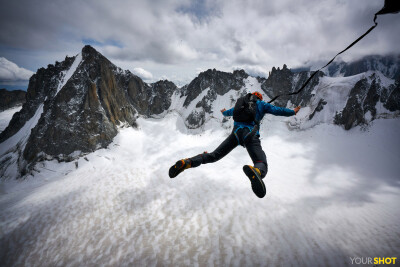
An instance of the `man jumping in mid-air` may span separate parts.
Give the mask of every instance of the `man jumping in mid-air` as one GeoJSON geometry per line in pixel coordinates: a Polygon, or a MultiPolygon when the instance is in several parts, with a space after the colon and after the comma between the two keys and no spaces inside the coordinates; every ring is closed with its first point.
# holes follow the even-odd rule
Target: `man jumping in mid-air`
{"type": "Polygon", "coordinates": [[[253,162],[254,166],[247,165],[243,166],[243,170],[250,180],[253,192],[260,198],[264,197],[266,193],[265,186],[262,180],[267,174],[268,168],[266,156],[261,146],[259,130],[259,124],[266,113],[282,116],[289,116],[296,115],[300,109],[300,105],[293,110],[285,108],[277,107],[263,101],[262,95],[258,92],[254,92],[238,99],[235,107],[228,110],[224,109],[221,111],[224,116],[233,116],[234,120],[234,127],[232,133],[211,153],[205,152],[196,156],[177,161],[169,170],[169,174],[170,178],[174,178],[186,169],[197,167],[203,164],[215,162],[221,159],[234,149],[236,146],[241,145],[246,148],[253,162]]]}

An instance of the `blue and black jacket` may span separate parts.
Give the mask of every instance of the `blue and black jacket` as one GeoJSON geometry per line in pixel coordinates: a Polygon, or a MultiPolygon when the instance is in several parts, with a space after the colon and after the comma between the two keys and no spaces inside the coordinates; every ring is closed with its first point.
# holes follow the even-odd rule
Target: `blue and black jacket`
{"type": "MultiPolygon", "coordinates": [[[[295,115],[295,114],[294,110],[289,109],[281,107],[277,107],[273,105],[260,100],[257,100],[257,102],[256,121],[260,122],[267,113],[278,116],[285,116],[287,117],[295,115]]],[[[250,123],[238,122],[234,122],[234,126],[237,130],[241,128],[249,128],[250,131],[252,131],[256,124],[255,122],[250,123]]],[[[234,108],[231,108],[231,109],[224,111],[223,114],[225,116],[233,116],[233,112],[234,108]]],[[[257,132],[257,135],[259,135],[259,132],[257,132]]]]}

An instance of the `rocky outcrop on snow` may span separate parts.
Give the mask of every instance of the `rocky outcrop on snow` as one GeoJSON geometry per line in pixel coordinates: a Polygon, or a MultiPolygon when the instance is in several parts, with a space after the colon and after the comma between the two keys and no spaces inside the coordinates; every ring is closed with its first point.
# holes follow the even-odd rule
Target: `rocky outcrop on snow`
{"type": "Polygon", "coordinates": [[[350,92],[345,108],[335,116],[335,123],[339,125],[343,125],[346,130],[359,125],[366,125],[371,121],[377,118],[383,114],[388,114],[381,109],[386,109],[389,111],[396,111],[400,110],[400,92],[399,81],[386,87],[382,86],[381,78],[374,72],[370,77],[364,78],[357,82],[350,92]]]}
{"type": "MultiPolygon", "coordinates": [[[[209,88],[215,97],[216,94],[223,95],[230,90],[237,90],[241,89],[244,85],[243,80],[249,76],[244,70],[237,70],[232,73],[222,72],[215,69],[210,69],[206,71],[199,74],[189,85],[185,87],[183,91],[182,96],[187,96],[184,103],[184,107],[186,107],[204,90],[209,88]]],[[[209,98],[209,100],[213,100],[213,98],[209,98]]]]}
{"type": "Polygon", "coordinates": [[[249,75],[242,70],[237,70],[232,73],[223,72],[210,69],[201,73],[188,85],[182,88],[180,97],[185,99],[183,103],[183,108],[187,110],[189,106],[194,104],[194,108],[191,108],[188,115],[184,118],[186,126],[191,129],[195,129],[201,127],[205,123],[207,118],[213,111],[213,104],[217,97],[225,95],[231,90],[238,91],[243,88],[245,84],[244,81],[249,75]]]}
{"type": "Polygon", "coordinates": [[[169,81],[165,80],[154,83],[149,85],[143,82],[138,76],[130,75],[128,82],[127,87],[128,94],[131,100],[133,105],[141,115],[149,116],[156,115],[160,114],[169,108],[171,104],[171,97],[174,92],[178,89],[176,85],[169,81]]]}
{"type": "Polygon", "coordinates": [[[18,106],[22,105],[26,100],[25,101],[26,92],[21,90],[15,90],[11,91],[4,89],[0,89],[0,111],[2,111],[18,106]]]}
{"type": "Polygon", "coordinates": [[[391,85],[386,89],[382,92],[381,97],[384,103],[384,107],[388,110],[393,112],[398,111],[400,110],[400,77],[398,77],[396,81],[393,85],[391,85]]]}
{"type": "Polygon", "coordinates": [[[266,94],[270,99],[278,95],[283,95],[276,100],[275,100],[273,104],[286,107],[289,101],[294,105],[307,105],[311,98],[311,93],[316,85],[319,83],[319,78],[323,76],[322,72],[318,73],[299,94],[288,96],[284,95],[299,90],[301,87],[311,75],[310,71],[293,72],[287,68],[286,64],[284,64],[282,69],[273,67],[267,79],[258,77],[258,79],[261,84],[261,88],[266,94]]]}

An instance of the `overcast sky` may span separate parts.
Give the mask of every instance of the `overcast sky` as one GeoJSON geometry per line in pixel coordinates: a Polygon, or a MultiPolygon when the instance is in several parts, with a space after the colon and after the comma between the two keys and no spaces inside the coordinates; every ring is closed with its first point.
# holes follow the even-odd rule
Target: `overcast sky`
{"type": "MultiPolygon", "coordinates": [[[[169,79],[181,85],[190,81],[201,71],[211,68],[226,71],[242,68],[252,75],[268,76],[269,69],[287,64],[291,68],[327,63],[337,52],[343,49],[373,25],[373,15],[383,7],[384,0],[262,0],[256,1],[234,0],[205,0],[201,1],[177,0],[145,0],[119,1],[97,0],[75,1],[43,0],[39,1],[25,0],[6,1],[1,0],[0,17],[0,85],[21,83],[29,73],[70,56],[78,54],[85,44],[90,44],[118,66],[136,73],[149,83],[161,79],[169,79]]],[[[400,53],[400,14],[390,14],[377,17],[379,26],[341,58],[346,61],[353,60],[369,54],[377,54],[400,53]]]]}

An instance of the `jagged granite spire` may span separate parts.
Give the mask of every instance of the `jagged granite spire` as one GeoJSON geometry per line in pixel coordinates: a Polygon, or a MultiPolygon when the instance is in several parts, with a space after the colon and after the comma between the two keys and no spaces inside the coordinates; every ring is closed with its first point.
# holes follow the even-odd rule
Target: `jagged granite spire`
{"type": "Polygon", "coordinates": [[[85,46],[76,57],[67,57],[65,61],[39,69],[37,73],[31,77],[27,94],[27,101],[20,112],[14,117],[9,126],[0,136],[6,150],[2,152],[3,167],[2,172],[10,164],[14,157],[8,154],[17,153],[23,156],[18,158],[19,171],[23,174],[36,162],[45,159],[71,160],[78,155],[91,152],[99,148],[104,147],[111,143],[118,130],[118,126],[124,124],[135,126],[135,118],[137,113],[128,94],[126,86],[130,79],[137,78],[115,66],[107,59],[90,46],[85,46]],[[16,147],[7,147],[14,142],[16,147]],[[17,136],[21,140],[14,140],[17,136]]]}

